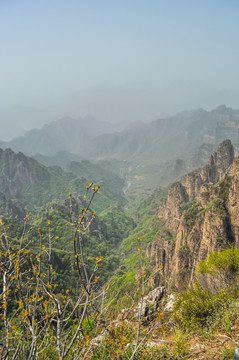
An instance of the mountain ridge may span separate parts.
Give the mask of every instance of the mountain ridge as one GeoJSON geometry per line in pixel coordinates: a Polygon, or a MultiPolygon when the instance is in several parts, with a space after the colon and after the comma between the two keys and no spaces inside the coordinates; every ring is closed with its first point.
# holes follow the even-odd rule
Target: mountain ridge
{"type": "MultiPolygon", "coordinates": [[[[31,211],[46,203],[54,200],[61,201],[65,199],[71,191],[75,195],[80,193],[84,195],[86,187],[92,180],[96,181],[104,179],[101,183],[102,193],[101,200],[97,197],[94,203],[97,208],[101,207],[103,209],[107,208],[110,204],[117,203],[123,204],[125,200],[123,193],[124,181],[115,174],[106,169],[102,170],[100,166],[96,167],[90,163],[75,163],[75,174],[71,171],[66,172],[61,167],[55,166],[48,167],[41,164],[36,160],[21,153],[15,153],[12,149],[0,150],[0,183],[1,191],[8,199],[20,202],[31,211]],[[81,169],[84,164],[84,173],[90,177],[96,168],[99,174],[93,179],[86,179],[81,169]],[[118,191],[114,191],[114,184],[116,184],[118,191]]],[[[8,208],[5,205],[5,200],[3,199],[4,210],[8,208]]]]}
{"type": "Polygon", "coordinates": [[[23,135],[6,142],[0,141],[0,147],[5,148],[11,148],[15,151],[19,151],[23,152],[27,155],[32,155],[39,153],[44,155],[55,154],[60,151],[65,150],[77,153],[84,151],[86,141],[102,133],[114,130],[113,129],[113,125],[105,122],[99,121],[89,116],[82,118],[74,119],[67,116],[57,120],[55,120],[45,125],[40,129],[35,128],[28,131],[23,135]]]}
{"type": "Polygon", "coordinates": [[[99,164],[105,161],[110,161],[114,170],[114,163],[117,163],[117,175],[127,182],[127,196],[136,203],[142,194],[149,195],[158,185],[167,186],[184,174],[204,164],[211,152],[215,150],[218,144],[226,138],[231,140],[237,154],[239,150],[239,110],[234,110],[222,105],[210,111],[199,109],[192,111],[185,111],[168,118],[155,120],[149,123],[136,122],[122,131],[105,134],[105,126],[91,118],[80,121],[65,118],[48,124],[43,129],[33,130],[23,137],[15,139],[8,143],[4,143],[4,148],[11,147],[15,151],[22,151],[28,155],[35,154],[35,158],[45,165],[56,165],[66,169],[70,166],[70,162],[88,160],[99,164]]]}
{"type": "Polygon", "coordinates": [[[148,251],[148,255],[151,260],[155,262],[156,267],[162,266],[163,269],[162,274],[155,279],[156,283],[166,283],[170,289],[183,289],[199,278],[197,270],[200,261],[205,260],[212,251],[218,251],[233,244],[238,247],[239,243],[238,234],[239,225],[237,217],[239,210],[238,184],[239,174],[238,168],[239,164],[239,157],[234,158],[233,148],[230,140],[226,140],[219,146],[217,151],[209,159],[208,164],[199,170],[186,175],[179,181],[173,184],[169,187],[167,199],[162,202],[159,207],[158,216],[164,222],[164,226],[154,240],[148,251]]]}
{"type": "Polygon", "coordinates": [[[185,111],[169,117],[155,120],[148,123],[144,123],[140,121],[135,122],[121,131],[113,132],[113,125],[108,123],[102,122],[90,117],[75,119],[68,117],[63,118],[45,125],[40,129],[33,129],[27,132],[24,136],[18,137],[8,142],[0,142],[0,146],[4,148],[9,147],[16,151],[21,151],[28,155],[34,155],[38,153],[44,155],[51,154],[55,154],[60,151],[66,151],[74,153],[86,158],[104,158],[110,156],[119,160],[131,159],[137,161],[160,157],[160,160],[171,159],[175,152],[183,158],[187,157],[189,150],[194,150],[204,143],[209,143],[217,145],[226,138],[230,138],[234,144],[238,142],[239,126],[239,110],[234,110],[223,105],[219,105],[216,109],[209,111],[202,109],[198,109],[191,111],[185,111]]]}

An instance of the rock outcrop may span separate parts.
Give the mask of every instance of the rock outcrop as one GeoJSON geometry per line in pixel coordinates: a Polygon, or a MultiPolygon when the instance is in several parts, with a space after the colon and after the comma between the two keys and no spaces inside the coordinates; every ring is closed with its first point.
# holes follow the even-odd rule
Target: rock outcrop
{"type": "Polygon", "coordinates": [[[25,186],[28,186],[33,184],[38,185],[43,181],[47,181],[50,179],[50,175],[46,167],[40,164],[35,160],[31,158],[26,156],[22,153],[15,154],[11,149],[4,150],[0,149],[0,188],[2,192],[6,194],[11,198],[16,198],[25,186]]]}
{"type": "Polygon", "coordinates": [[[206,166],[199,170],[189,173],[182,178],[180,182],[177,182],[171,185],[169,189],[167,199],[161,204],[158,216],[166,220],[165,227],[171,231],[175,234],[179,225],[183,211],[185,210],[185,203],[192,201],[199,196],[201,190],[204,185],[215,184],[219,181],[225,172],[232,163],[234,158],[234,151],[230,140],[226,140],[220,144],[217,151],[210,158],[206,166]]]}
{"type": "Polygon", "coordinates": [[[212,155],[211,155],[207,165],[202,168],[199,172],[197,171],[192,172],[184,176],[181,181],[182,184],[185,188],[188,195],[189,201],[193,200],[195,197],[199,196],[201,189],[202,185],[209,183],[216,184],[221,178],[225,173],[228,168],[232,163],[234,158],[234,150],[230,140],[224,140],[219,146],[216,152],[212,155]]]}
{"type": "Polygon", "coordinates": [[[6,195],[1,192],[0,193],[0,215],[1,217],[8,216],[15,218],[24,219],[25,215],[26,215],[26,211],[22,204],[17,200],[16,199],[14,200],[9,199],[6,195]]]}
{"type": "Polygon", "coordinates": [[[151,291],[140,300],[135,308],[128,308],[122,309],[120,313],[117,318],[117,323],[130,320],[137,321],[140,319],[145,323],[151,320],[155,315],[155,314],[158,310],[160,301],[161,301],[165,294],[165,287],[163,286],[159,286],[161,287],[157,287],[151,291]]]}
{"type": "Polygon", "coordinates": [[[181,181],[172,185],[169,189],[167,199],[160,207],[158,215],[165,220],[165,227],[158,235],[153,242],[148,252],[150,257],[154,260],[157,267],[163,266],[162,273],[155,278],[155,286],[163,283],[170,289],[177,288],[181,289],[193,282],[199,277],[197,270],[199,263],[203,260],[213,251],[218,251],[223,248],[227,247],[229,242],[239,246],[239,157],[234,160],[234,155],[233,148],[230,141],[226,140],[219,146],[218,151],[211,156],[207,165],[199,171],[184,176],[181,181]]]}

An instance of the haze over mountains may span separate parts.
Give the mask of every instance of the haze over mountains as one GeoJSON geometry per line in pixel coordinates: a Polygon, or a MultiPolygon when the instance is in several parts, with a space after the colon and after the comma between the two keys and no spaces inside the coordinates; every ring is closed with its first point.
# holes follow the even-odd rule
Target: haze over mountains
{"type": "Polygon", "coordinates": [[[89,116],[84,118],[74,119],[67,117],[61,119],[47,124],[41,129],[34,129],[29,131],[24,135],[7,142],[1,141],[0,145],[3,149],[9,147],[16,151],[21,151],[28,155],[34,155],[38,153],[44,155],[54,155],[61,151],[73,153],[81,156],[85,158],[93,157],[98,159],[112,157],[120,160],[131,159],[150,159],[159,157],[166,160],[171,159],[174,155],[186,157],[190,151],[205,143],[216,145],[224,139],[226,134],[230,137],[233,142],[237,143],[238,139],[239,117],[239,110],[234,110],[223,105],[211,111],[200,109],[193,111],[186,111],[170,117],[153,121],[147,124],[139,121],[132,124],[122,131],[114,133],[114,126],[108,123],[99,121],[89,116]]]}
{"type": "Polygon", "coordinates": [[[32,155],[37,153],[53,155],[62,150],[72,152],[79,154],[83,151],[85,144],[92,138],[100,134],[109,132],[113,130],[113,125],[95,120],[94,118],[88,116],[88,117],[78,119],[74,119],[67,117],[46,124],[42,129],[33,129],[29,131],[24,135],[16,138],[4,144],[4,142],[1,143],[2,147],[9,147],[17,151],[21,151],[28,155],[32,155]]]}
{"type": "MultiPolygon", "coordinates": [[[[0,147],[4,149],[9,148],[16,152],[22,152],[26,155],[31,156],[46,166],[60,165],[66,171],[77,169],[77,174],[83,176],[92,176],[95,170],[98,174],[104,174],[105,169],[124,179],[128,195],[136,199],[143,192],[147,194],[159,185],[167,185],[185,173],[203,165],[212,151],[225,139],[230,139],[237,154],[239,147],[239,110],[234,110],[222,105],[211,111],[200,109],[192,111],[185,111],[171,117],[157,120],[147,123],[137,121],[121,131],[115,132],[112,124],[99,121],[91,117],[76,119],[68,117],[47,124],[41,129],[34,129],[29,131],[24,135],[7,142],[0,142],[0,147]],[[88,162],[98,163],[97,168],[88,162]],[[87,162],[81,162],[84,158],[87,162]]],[[[105,177],[98,176],[97,181],[105,181],[105,177]]]]}
{"type": "Polygon", "coordinates": [[[118,1],[34,0],[14,1],[0,0],[0,240],[0,358],[7,360],[67,360],[158,359],[231,360],[238,340],[239,326],[239,135],[239,1],[178,0],[164,1],[118,1]]]}
{"type": "Polygon", "coordinates": [[[22,153],[15,153],[10,149],[4,150],[0,149],[0,207],[1,211],[9,213],[14,216],[21,217],[24,212],[24,207],[28,207],[32,211],[48,202],[54,200],[61,201],[65,199],[70,190],[74,194],[84,193],[86,185],[93,181],[101,184],[102,192],[101,199],[96,199],[95,203],[96,209],[100,206],[103,209],[113,203],[124,204],[124,199],[122,190],[124,186],[124,181],[109,169],[86,162],[81,163],[75,162],[70,163],[68,171],[64,171],[58,166],[47,167],[41,164],[34,159],[26,156],[22,153]],[[8,203],[14,198],[15,204],[8,203]],[[2,210],[1,206],[5,209],[2,210]]]}

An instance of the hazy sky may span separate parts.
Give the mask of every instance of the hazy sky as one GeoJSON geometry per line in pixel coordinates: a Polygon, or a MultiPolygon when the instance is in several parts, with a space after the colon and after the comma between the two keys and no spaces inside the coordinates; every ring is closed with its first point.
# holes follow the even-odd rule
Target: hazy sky
{"type": "Polygon", "coordinates": [[[0,122],[3,129],[4,115],[11,120],[10,114],[29,112],[25,117],[25,123],[19,114],[19,124],[29,127],[32,117],[32,124],[48,121],[51,117],[64,115],[83,116],[90,114],[102,120],[121,121],[142,119],[146,121],[181,110],[200,107],[210,108],[224,103],[229,106],[239,108],[239,0],[234,0],[0,0],[0,122]]]}

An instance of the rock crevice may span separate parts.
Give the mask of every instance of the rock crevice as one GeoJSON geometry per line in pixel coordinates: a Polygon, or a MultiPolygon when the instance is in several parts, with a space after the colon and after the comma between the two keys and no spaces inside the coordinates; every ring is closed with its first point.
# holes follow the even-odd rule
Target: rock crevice
{"type": "Polygon", "coordinates": [[[164,267],[161,273],[155,280],[155,285],[164,284],[171,289],[183,289],[201,276],[197,272],[197,268],[200,262],[206,258],[211,251],[218,251],[233,243],[237,246],[239,245],[239,240],[238,236],[239,224],[238,216],[239,212],[239,158],[234,159],[234,151],[229,139],[220,144],[217,151],[210,158],[206,166],[199,170],[184,176],[179,182],[172,184],[169,189],[167,199],[160,205],[158,216],[165,221],[165,227],[157,236],[153,242],[148,252],[151,259],[155,261],[157,267],[164,267]]]}

